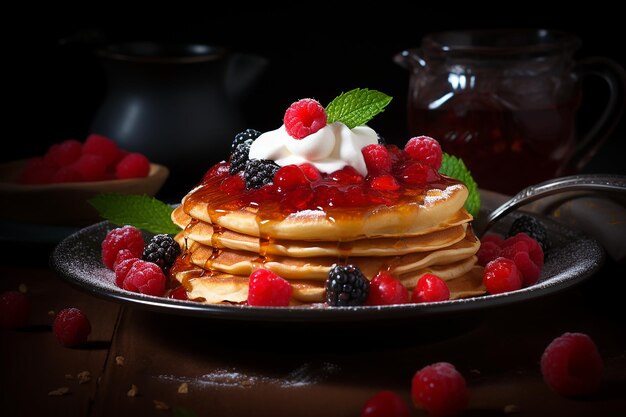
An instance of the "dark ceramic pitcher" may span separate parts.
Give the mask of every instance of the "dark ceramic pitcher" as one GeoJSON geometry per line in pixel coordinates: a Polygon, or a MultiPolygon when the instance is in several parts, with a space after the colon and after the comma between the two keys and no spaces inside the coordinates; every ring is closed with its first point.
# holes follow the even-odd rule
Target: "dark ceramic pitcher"
{"type": "Polygon", "coordinates": [[[106,96],[91,125],[91,131],[110,137],[125,149],[144,153],[151,161],[167,165],[171,170],[171,179],[175,181],[181,180],[180,176],[187,176],[184,182],[197,182],[204,171],[213,163],[228,157],[230,144],[235,134],[246,128],[239,107],[240,101],[267,64],[264,59],[260,57],[231,53],[223,49],[201,44],[169,44],[142,42],[131,42],[121,44],[107,45],[98,51],[108,84],[106,96]]]}

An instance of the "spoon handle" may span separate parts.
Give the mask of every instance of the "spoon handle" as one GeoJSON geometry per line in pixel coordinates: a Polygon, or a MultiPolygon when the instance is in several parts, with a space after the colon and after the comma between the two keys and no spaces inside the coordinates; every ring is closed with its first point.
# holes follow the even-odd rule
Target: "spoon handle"
{"type": "Polygon", "coordinates": [[[493,211],[488,217],[485,226],[479,235],[482,236],[500,219],[512,211],[522,206],[547,196],[572,191],[600,191],[618,193],[626,193],[626,176],[621,175],[599,174],[584,174],[556,178],[534,185],[525,188],[493,211]]]}

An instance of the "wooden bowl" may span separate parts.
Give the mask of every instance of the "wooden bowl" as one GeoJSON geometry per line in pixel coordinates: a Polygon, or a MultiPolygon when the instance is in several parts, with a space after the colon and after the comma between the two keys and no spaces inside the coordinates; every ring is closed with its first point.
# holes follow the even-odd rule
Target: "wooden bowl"
{"type": "Polygon", "coordinates": [[[0,219],[10,221],[51,225],[82,226],[94,223],[102,220],[97,211],[87,202],[91,197],[103,192],[111,192],[154,196],[164,184],[169,175],[169,169],[162,165],[152,163],[147,177],[131,179],[32,185],[19,184],[15,181],[27,159],[0,164],[0,219]]]}

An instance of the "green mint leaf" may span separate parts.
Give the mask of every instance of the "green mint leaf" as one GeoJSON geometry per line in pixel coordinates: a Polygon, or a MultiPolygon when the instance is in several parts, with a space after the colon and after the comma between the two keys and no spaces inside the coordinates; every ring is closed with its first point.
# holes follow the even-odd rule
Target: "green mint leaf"
{"type": "Polygon", "coordinates": [[[121,226],[126,225],[131,225],[143,230],[158,234],[177,234],[181,229],[171,221],[171,214],[173,207],[152,197],[145,195],[130,195],[114,193],[101,193],[88,200],[91,205],[97,209],[101,217],[113,223],[121,226]]]}
{"type": "Polygon", "coordinates": [[[351,129],[366,123],[379,113],[382,112],[393,98],[377,90],[361,89],[358,88],[341,94],[337,97],[326,107],[327,119],[327,123],[342,122],[351,129]]]}
{"type": "Polygon", "coordinates": [[[444,152],[443,154],[441,167],[439,171],[440,173],[458,180],[464,183],[468,189],[469,195],[465,203],[465,207],[468,212],[476,218],[479,214],[481,201],[477,185],[470,172],[462,160],[462,159],[455,157],[444,152]]]}

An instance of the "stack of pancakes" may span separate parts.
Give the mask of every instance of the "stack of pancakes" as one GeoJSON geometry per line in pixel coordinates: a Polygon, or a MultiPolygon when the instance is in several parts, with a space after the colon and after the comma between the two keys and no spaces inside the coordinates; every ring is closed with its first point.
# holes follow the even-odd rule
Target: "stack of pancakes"
{"type": "Polygon", "coordinates": [[[336,209],[332,210],[306,210],[277,214],[252,205],[233,209],[219,207],[219,203],[203,194],[204,183],[188,193],[172,214],[172,220],[183,229],[175,238],[184,252],[172,270],[172,277],[185,286],[189,299],[211,303],[244,303],[247,299],[248,279],[251,272],[259,268],[269,269],[290,282],[292,286],[292,305],[325,302],[325,286],[329,271],[334,264],[352,264],[357,266],[369,280],[382,270],[397,278],[410,290],[414,289],[419,278],[426,273],[432,273],[447,281],[453,299],[483,294],[482,268],[476,265],[476,256],[480,243],[474,235],[470,224],[472,217],[463,207],[468,194],[466,187],[458,182],[451,182],[443,187],[426,190],[423,197],[413,202],[387,206],[383,205],[365,210],[336,209]]]}

